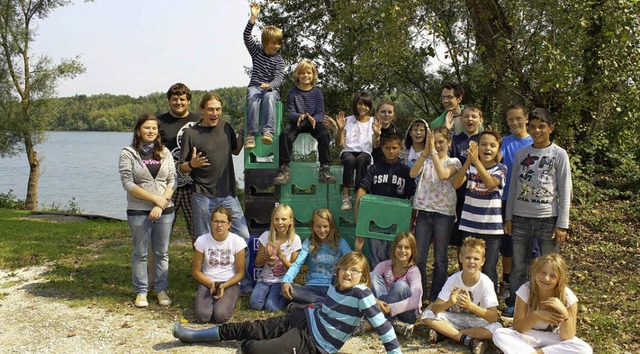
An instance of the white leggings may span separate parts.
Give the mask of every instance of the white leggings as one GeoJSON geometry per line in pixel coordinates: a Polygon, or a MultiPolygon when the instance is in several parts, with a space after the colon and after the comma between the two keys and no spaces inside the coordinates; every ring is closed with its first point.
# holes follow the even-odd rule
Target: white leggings
{"type": "Polygon", "coordinates": [[[536,330],[531,330],[523,334],[511,328],[501,328],[493,332],[493,341],[496,346],[506,354],[524,354],[535,353],[536,348],[540,348],[546,354],[567,354],[571,353],[580,354],[590,354],[593,352],[591,346],[577,337],[564,341],[560,339],[560,334],[556,333],[536,330]]]}

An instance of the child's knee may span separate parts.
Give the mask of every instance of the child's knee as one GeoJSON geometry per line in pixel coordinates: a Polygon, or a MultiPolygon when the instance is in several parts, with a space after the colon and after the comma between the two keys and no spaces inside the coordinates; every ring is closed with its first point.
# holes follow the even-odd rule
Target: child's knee
{"type": "Polygon", "coordinates": [[[212,318],[213,322],[217,324],[221,324],[225,323],[229,321],[232,315],[232,312],[226,311],[217,311],[219,312],[214,312],[212,318]]]}
{"type": "Polygon", "coordinates": [[[196,320],[197,322],[202,323],[206,323],[210,322],[212,317],[212,313],[207,311],[204,311],[201,309],[196,308],[195,314],[196,320]]]}

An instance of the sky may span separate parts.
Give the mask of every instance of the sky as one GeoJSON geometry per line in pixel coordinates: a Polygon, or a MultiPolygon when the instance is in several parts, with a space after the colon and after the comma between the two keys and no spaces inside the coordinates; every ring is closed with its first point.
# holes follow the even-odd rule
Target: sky
{"type": "MultiPolygon", "coordinates": [[[[95,0],[92,4],[77,0],[71,4],[55,10],[46,19],[37,21],[37,36],[32,48],[32,56],[46,54],[58,62],[63,58],[72,58],[79,56],[87,71],[73,79],[62,81],[57,90],[59,98],[80,94],[90,95],[104,93],[129,95],[135,97],[144,96],[153,92],[165,92],[173,83],[182,82],[193,90],[210,90],[225,87],[247,85],[249,80],[244,68],[251,65],[251,59],[242,41],[242,33],[249,17],[249,1],[242,0],[95,0]]],[[[253,34],[259,37],[259,30],[255,28],[253,34]]]]}

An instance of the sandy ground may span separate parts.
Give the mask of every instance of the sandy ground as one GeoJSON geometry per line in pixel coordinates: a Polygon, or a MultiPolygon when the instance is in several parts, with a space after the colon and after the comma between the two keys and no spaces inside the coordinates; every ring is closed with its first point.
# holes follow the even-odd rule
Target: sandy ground
{"type": "MultiPolygon", "coordinates": [[[[180,319],[172,317],[165,312],[148,309],[138,309],[133,306],[129,309],[113,311],[95,306],[70,306],[63,300],[44,292],[36,285],[45,281],[40,275],[49,269],[45,266],[19,269],[15,271],[0,270],[0,353],[149,353],[153,352],[174,353],[237,353],[238,343],[234,341],[212,345],[185,345],[173,338],[170,329],[172,324],[180,319]]],[[[465,353],[464,347],[446,342],[438,347],[433,347],[420,338],[418,333],[418,338],[402,342],[403,353],[465,353]]],[[[353,337],[342,349],[340,353],[360,353],[364,354],[384,352],[379,340],[375,335],[353,337]]],[[[199,328],[198,325],[186,324],[192,328],[199,328]]]]}

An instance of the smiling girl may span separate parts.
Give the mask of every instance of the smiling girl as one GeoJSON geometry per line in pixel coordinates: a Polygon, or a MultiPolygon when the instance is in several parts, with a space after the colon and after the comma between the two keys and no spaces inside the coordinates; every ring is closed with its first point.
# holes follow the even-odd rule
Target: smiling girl
{"type": "Polygon", "coordinates": [[[296,259],[301,248],[301,239],[295,232],[293,211],[287,204],[280,204],[273,209],[270,230],[263,233],[258,239],[259,247],[255,262],[255,267],[263,267],[256,284],[249,300],[249,306],[256,311],[264,309],[274,312],[281,310],[286,304],[286,300],[281,293],[281,285],[284,274],[296,259]]]}
{"type": "Polygon", "coordinates": [[[498,161],[501,137],[497,132],[490,130],[480,132],[477,145],[474,141],[469,142],[468,157],[461,169],[457,172],[452,181],[453,188],[458,188],[466,182],[466,187],[464,203],[460,221],[459,230],[464,233],[464,237],[470,236],[484,240],[486,244],[486,261],[483,267],[483,273],[489,276],[494,285],[498,285],[497,264],[499,256],[500,237],[503,233],[503,228],[501,210],[501,197],[505,182],[507,167],[498,161]]]}
{"type": "Polygon", "coordinates": [[[352,251],[346,241],[340,237],[333,217],[328,209],[317,209],[313,214],[310,237],[303,242],[301,251],[295,261],[284,276],[282,282],[282,293],[284,297],[295,302],[289,305],[289,310],[301,309],[309,305],[322,302],[327,294],[338,260],[345,254],[352,251]],[[292,284],[305,261],[308,266],[309,271],[306,277],[306,285],[292,284]]]}
{"type": "Polygon", "coordinates": [[[512,328],[502,328],[494,332],[493,340],[497,347],[506,354],[515,353],[592,353],[592,349],[589,344],[576,337],[577,304],[578,300],[576,296],[567,286],[568,280],[566,263],[559,254],[552,253],[543,256],[532,266],[530,274],[532,280],[522,285],[516,293],[515,311],[512,328]]]}
{"type": "Polygon", "coordinates": [[[243,279],[245,272],[245,249],[247,245],[243,238],[231,232],[232,212],[223,207],[217,207],[212,211],[211,220],[211,232],[198,237],[194,245],[194,259],[192,265],[192,275],[198,283],[195,304],[195,314],[197,322],[204,322],[223,323],[228,321],[232,315],[240,294],[239,282],[243,279]]]}
{"type": "Polygon", "coordinates": [[[369,267],[365,257],[360,252],[349,252],[338,261],[335,272],[335,283],[331,284],[322,307],[308,309],[270,318],[266,320],[226,324],[202,330],[189,330],[176,323],[173,326],[173,335],[184,343],[197,342],[217,342],[231,340],[242,340],[241,347],[242,353],[337,353],[351,336],[355,329],[365,318],[374,327],[382,342],[387,353],[401,353],[398,341],[391,325],[377,307],[375,299],[369,288],[369,267]]]}
{"type": "Polygon", "coordinates": [[[169,306],[172,302],[167,294],[169,258],[168,249],[174,215],[172,196],[175,186],[176,174],[172,156],[168,149],[162,145],[158,130],[158,119],[152,115],[143,115],[138,118],[134,131],[132,144],[122,149],[119,162],[119,170],[122,184],[127,193],[127,218],[132,235],[133,249],[131,261],[132,279],[136,294],[135,307],[148,307],[147,297],[148,283],[147,260],[149,245],[153,251],[153,269],[155,276],[155,288],[160,306],[169,306]]]}

